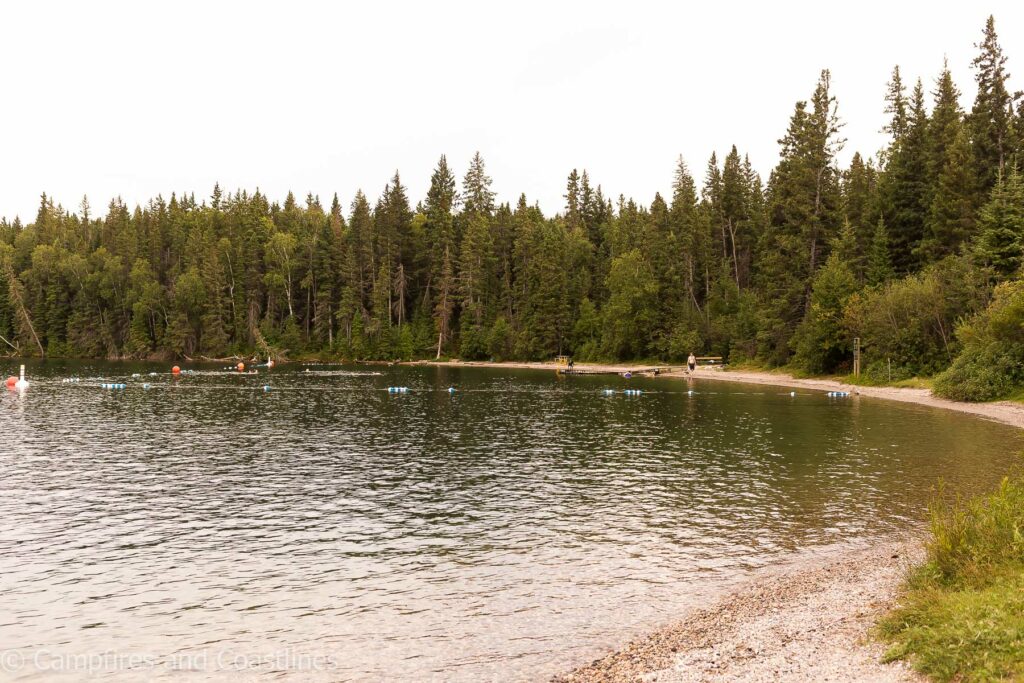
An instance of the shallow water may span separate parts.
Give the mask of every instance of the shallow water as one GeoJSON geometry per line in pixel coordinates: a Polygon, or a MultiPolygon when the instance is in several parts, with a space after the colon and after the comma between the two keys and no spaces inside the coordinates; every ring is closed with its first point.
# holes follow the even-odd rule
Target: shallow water
{"type": "Polygon", "coordinates": [[[477,368],[285,366],[251,376],[200,365],[197,374],[171,379],[167,365],[51,363],[31,366],[29,391],[0,396],[0,678],[97,675],[116,679],[174,677],[191,668],[195,680],[239,674],[306,680],[519,680],[549,677],[661,623],[746,571],[836,543],[863,543],[920,522],[938,477],[969,492],[997,482],[1024,443],[1015,429],[950,412],[865,398],[833,399],[818,392],[685,380],[590,377],[556,378],[552,372],[477,368]],[[626,387],[643,389],[640,396],[602,395],[626,387]],[[126,390],[99,389],[104,381],[126,381],[126,390]],[[408,386],[408,393],[388,394],[388,386],[408,386]]]}

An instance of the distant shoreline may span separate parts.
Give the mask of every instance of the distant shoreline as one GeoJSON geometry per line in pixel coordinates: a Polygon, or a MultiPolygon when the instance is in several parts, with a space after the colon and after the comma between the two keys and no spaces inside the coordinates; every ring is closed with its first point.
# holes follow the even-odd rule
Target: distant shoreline
{"type": "MultiPolygon", "coordinates": [[[[935,396],[927,389],[892,387],[870,387],[850,384],[836,380],[820,378],[796,378],[788,374],[741,370],[737,371],[701,366],[691,375],[678,365],[578,363],[574,366],[576,370],[600,370],[619,373],[647,373],[659,368],[672,367],[671,371],[659,373],[659,377],[733,382],[827,391],[842,391],[857,395],[921,405],[975,415],[1024,429],[1024,404],[1007,401],[984,403],[970,403],[945,399],[935,396]]],[[[555,362],[439,361],[414,361],[399,363],[403,365],[426,365],[444,367],[478,367],[547,370],[554,371],[562,367],[555,362]]]]}

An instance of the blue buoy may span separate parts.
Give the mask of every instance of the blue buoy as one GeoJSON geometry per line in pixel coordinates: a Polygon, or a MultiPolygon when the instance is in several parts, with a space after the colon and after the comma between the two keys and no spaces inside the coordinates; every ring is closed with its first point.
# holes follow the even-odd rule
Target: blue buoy
{"type": "Polygon", "coordinates": [[[264,385],[262,388],[263,392],[269,392],[271,389],[270,385],[264,385]]]}
{"type": "Polygon", "coordinates": [[[694,391],[692,390],[688,390],[687,393],[688,396],[692,396],[694,393],[694,391]]]}
{"type": "Polygon", "coordinates": [[[143,389],[147,390],[149,389],[151,385],[148,383],[144,383],[143,385],[143,389]]]}
{"type": "Polygon", "coordinates": [[[448,387],[447,391],[448,391],[449,394],[453,394],[456,393],[456,389],[453,387],[448,387]]]}

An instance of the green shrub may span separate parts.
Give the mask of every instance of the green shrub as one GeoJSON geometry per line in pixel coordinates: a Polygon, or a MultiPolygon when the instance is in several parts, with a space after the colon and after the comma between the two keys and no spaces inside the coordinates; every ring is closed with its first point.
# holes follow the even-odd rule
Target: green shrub
{"type": "Polygon", "coordinates": [[[949,257],[921,273],[855,294],[850,299],[845,308],[844,323],[850,337],[861,337],[863,365],[877,372],[886,372],[890,360],[894,377],[927,376],[945,370],[954,359],[960,347],[955,331],[956,321],[982,308],[988,299],[988,289],[985,284],[984,274],[976,269],[964,258],[949,257]]]}
{"type": "Polygon", "coordinates": [[[997,287],[989,307],[958,328],[957,335],[964,348],[949,369],[935,379],[935,392],[939,395],[956,400],[977,401],[992,400],[1010,395],[1024,385],[1024,280],[1005,283],[997,287]]]}

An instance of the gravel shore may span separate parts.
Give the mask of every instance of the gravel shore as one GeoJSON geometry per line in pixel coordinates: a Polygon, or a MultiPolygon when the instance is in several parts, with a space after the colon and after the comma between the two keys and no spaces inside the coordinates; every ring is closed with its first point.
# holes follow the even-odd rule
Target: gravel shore
{"type": "Polygon", "coordinates": [[[709,607],[693,612],[675,624],[638,639],[620,650],[554,680],[558,683],[603,683],[634,682],[683,683],[710,681],[864,681],[895,682],[924,680],[902,663],[882,664],[883,647],[869,638],[876,617],[892,605],[907,568],[920,558],[920,542],[893,541],[831,557],[801,562],[798,567],[787,567],[762,573],[709,607]]]}

